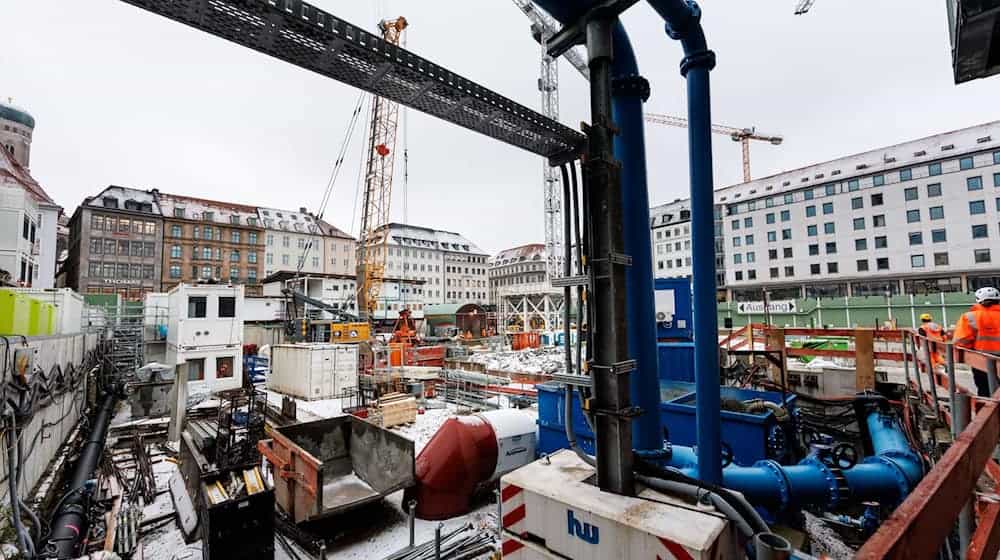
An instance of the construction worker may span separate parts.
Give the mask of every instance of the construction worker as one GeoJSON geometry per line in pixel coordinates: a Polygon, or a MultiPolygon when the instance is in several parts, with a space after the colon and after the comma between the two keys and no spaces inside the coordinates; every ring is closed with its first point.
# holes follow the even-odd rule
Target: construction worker
{"type": "MultiPolygon", "coordinates": [[[[1000,356],[1000,291],[993,287],[984,287],[975,292],[976,304],[967,312],[962,315],[956,325],[953,335],[953,339],[956,345],[985,353],[1000,356]]],[[[974,378],[979,396],[990,397],[987,372],[973,368],[974,378]]]]}
{"type": "MultiPolygon", "coordinates": [[[[929,313],[923,313],[920,317],[921,325],[918,329],[918,333],[925,338],[930,343],[942,342],[946,340],[942,327],[933,321],[933,316],[929,313]]],[[[936,367],[944,364],[944,360],[941,351],[947,349],[942,345],[931,344],[931,358],[932,364],[936,367]]]]}

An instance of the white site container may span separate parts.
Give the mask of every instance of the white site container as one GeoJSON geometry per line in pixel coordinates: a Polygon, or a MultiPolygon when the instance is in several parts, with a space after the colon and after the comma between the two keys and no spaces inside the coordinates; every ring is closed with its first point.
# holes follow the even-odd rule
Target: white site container
{"type": "Polygon", "coordinates": [[[210,393],[242,387],[243,381],[242,357],[244,289],[241,285],[180,284],[168,292],[168,314],[166,360],[168,365],[180,367],[187,363],[188,381],[188,396],[204,393],[210,393]]]}
{"type": "Polygon", "coordinates": [[[271,371],[267,378],[267,388],[291,396],[307,400],[329,399],[340,395],[349,389],[356,388],[358,383],[358,346],[353,344],[337,344],[320,343],[316,344],[285,344],[271,346],[271,371]]]}
{"type": "Polygon", "coordinates": [[[721,560],[743,557],[737,541],[736,530],[728,519],[711,508],[702,508],[646,488],[640,488],[638,497],[622,496],[602,491],[590,481],[596,471],[570,450],[563,450],[525,466],[501,478],[504,560],[523,560],[569,558],[577,560],[627,558],[683,558],[721,560]]]}
{"type": "Polygon", "coordinates": [[[82,331],[84,300],[83,296],[69,288],[13,288],[18,292],[26,296],[54,305],[56,309],[55,334],[74,334],[82,331]]]}

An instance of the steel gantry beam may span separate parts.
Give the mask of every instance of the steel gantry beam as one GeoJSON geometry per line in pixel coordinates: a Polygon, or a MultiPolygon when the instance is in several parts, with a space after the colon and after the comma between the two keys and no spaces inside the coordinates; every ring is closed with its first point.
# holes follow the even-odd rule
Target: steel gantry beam
{"type": "Polygon", "coordinates": [[[582,134],[396,45],[300,0],[121,0],[127,3],[312,71],[555,161],[574,159],[586,140],[582,134]]]}

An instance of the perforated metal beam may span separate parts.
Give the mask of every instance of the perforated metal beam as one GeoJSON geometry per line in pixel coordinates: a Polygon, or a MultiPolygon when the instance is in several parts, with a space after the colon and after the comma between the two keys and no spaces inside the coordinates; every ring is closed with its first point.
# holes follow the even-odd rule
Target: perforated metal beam
{"type": "Polygon", "coordinates": [[[347,22],[299,0],[121,0],[130,4],[334,79],[558,162],[575,158],[586,140],[582,134],[347,22]]]}

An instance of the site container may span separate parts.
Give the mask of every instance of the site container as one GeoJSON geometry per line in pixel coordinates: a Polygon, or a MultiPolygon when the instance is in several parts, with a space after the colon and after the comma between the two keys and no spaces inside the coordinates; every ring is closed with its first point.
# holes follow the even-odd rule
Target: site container
{"type": "Polygon", "coordinates": [[[671,381],[694,382],[694,342],[657,342],[658,356],[658,373],[660,381],[671,381]]]}
{"type": "Polygon", "coordinates": [[[271,350],[271,371],[267,379],[267,388],[278,392],[307,400],[328,399],[342,394],[347,390],[358,386],[358,346],[354,344],[341,344],[311,343],[309,344],[285,344],[273,346],[271,350]]]}
{"type": "Polygon", "coordinates": [[[414,444],[412,440],[350,415],[274,428],[270,433],[273,439],[259,441],[258,448],[273,468],[274,489],[277,502],[297,524],[346,511],[371,502],[415,484],[414,461],[414,444]]]}
{"type": "Polygon", "coordinates": [[[2,289],[0,292],[0,335],[27,335],[29,326],[29,303],[28,299],[14,290],[2,289]]]}
{"type": "Polygon", "coordinates": [[[716,560],[741,557],[745,555],[740,548],[734,524],[718,512],[665,495],[639,485],[637,496],[623,496],[601,491],[592,481],[596,471],[571,451],[562,451],[502,476],[500,485],[503,557],[508,560],[556,559],[571,558],[578,560],[620,558],[675,558],[716,560]]]}
{"type": "Polygon", "coordinates": [[[73,334],[82,331],[82,325],[84,297],[69,288],[16,288],[15,291],[20,294],[52,305],[55,307],[50,334],[73,334]]]}
{"type": "Polygon", "coordinates": [[[37,336],[40,334],[42,321],[42,301],[29,297],[27,298],[28,310],[28,318],[27,336],[37,336]]]}

